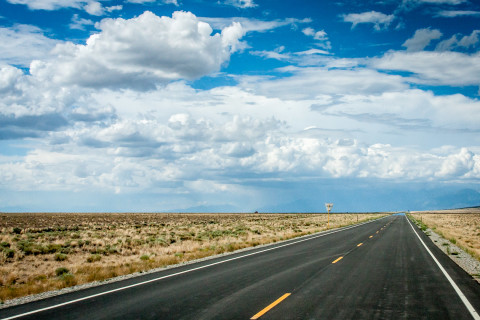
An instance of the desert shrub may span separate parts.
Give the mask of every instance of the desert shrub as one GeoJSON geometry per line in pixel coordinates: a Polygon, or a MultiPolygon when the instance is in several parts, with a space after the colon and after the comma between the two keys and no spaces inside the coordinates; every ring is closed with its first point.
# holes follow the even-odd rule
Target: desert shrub
{"type": "Polygon", "coordinates": [[[141,256],[140,259],[144,261],[146,261],[150,259],[150,256],[145,254],[141,256]]]}
{"type": "Polygon", "coordinates": [[[134,243],[135,245],[140,246],[146,243],[146,241],[142,239],[134,239],[134,243]]]}
{"type": "Polygon", "coordinates": [[[90,253],[93,254],[100,254],[107,255],[106,251],[104,249],[98,248],[94,248],[90,250],[90,253]]]}
{"type": "Polygon", "coordinates": [[[71,247],[63,247],[63,245],[60,251],[62,253],[67,254],[71,252],[71,247]]]}
{"type": "Polygon", "coordinates": [[[92,254],[92,255],[88,257],[86,261],[90,263],[94,262],[102,260],[101,259],[101,255],[97,254],[92,254]]]}
{"type": "Polygon", "coordinates": [[[45,250],[47,254],[48,253],[54,253],[60,251],[62,247],[58,244],[53,244],[51,243],[47,245],[45,250]]]}
{"type": "Polygon", "coordinates": [[[4,249],[4,254],[6,258],[13,258],[15,254],[15,251],[12,249],[7,248],[9,249],[4,249]]]}
{"type": "Polygon", "coordinates": [[[54,257],[55,261],[63,261],[67,259],[67,255],[62,253],[56,253],[54,257]]]}
{"type": "Polygon", "coordinates": [[[60,251],[63,253],[67,253],[69,252],[64,252],[65,250],[60,245],[56,244],[40,245],[42,244],[35,243],[29,240],[21,240],[17,242],[17,248],[21,251],[26,255],[30,255],[49,254],[54,253],[60,251]]]}
{"type": "Polygon", "coordinates": [[[73,274],[69,273],[65,273],[61,275],[60,274],[59,278],[64,281],[65,285],[68,286],[72,286],[76,284],[77,284],[77,280],[75,278],[73,274]]]}
{"type": "Polygon", "coordinates": [[[179,239],[183,241],[192,239],[195,235],[195,233],[191,232],[189,233],[185,233],[179,234],[179,239]]]}
{"type": "Polygon", "coordinates": [[[114,246],[108,245],[106,245],[105,252],[105,254],[113,254],[118,253],[118,249],[114,246]]]}
{"type": "Polygon", "coordinates": [[[1,248],[10,248],[10,243],[6,242],[1,242],[0,245],[1,248]]]}
{"type": "Polygon", "coordinates": [[[58,276],[63,276],[61,275],[67,274],[71,271],[70,270],[64,267],[60,267],[55,270],[55,274],[58,276]]]}
{"type": "Polygon", "coordinates": [[[21,251],[26,255],[34,254],[33,243],[27,240],[21,240],[17,242],[17,248],[21,251]]]}
{"type": "Polygon", "coordinates": [[[22,229],[21,229],[17,227],[16,227],[12,229],[13,233],[18,234],[22,233],[22,229]]]}

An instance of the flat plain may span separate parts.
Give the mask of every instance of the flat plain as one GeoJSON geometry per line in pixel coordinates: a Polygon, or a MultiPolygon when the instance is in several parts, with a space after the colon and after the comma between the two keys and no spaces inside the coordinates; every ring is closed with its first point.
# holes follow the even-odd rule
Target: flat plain
{"type": "Polygon", "coordinates": [[[427,226],[446,239],[462,248],[475,258],[480,261],[480,208],[467,208],[465,209],[449,210],[414,212],[411,213],[414,219],[427,226]]]}
{"type": "MultiPolygon", "coordinates": [[[[0,300],[4,301],[9,299],[95,281],[99,281],[118,276],[170,265],[244,248],[275,242],[321,231],[327,229],[327,214],[227,214],[145,213],[0,213],[0,300]]],[[[331,214],[329,228],[335,228],[381,217],[386,214],[370,213],[362,214],[331,214]]]]}

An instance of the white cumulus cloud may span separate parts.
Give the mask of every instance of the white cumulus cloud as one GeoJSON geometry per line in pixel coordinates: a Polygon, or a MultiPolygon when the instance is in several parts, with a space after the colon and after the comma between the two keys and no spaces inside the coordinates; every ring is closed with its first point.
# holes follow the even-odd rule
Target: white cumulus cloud
{"type": "Polygon", "coordinates": [[[59,41],[46,37],[41,29],[28,25],[14,25],[16,26],[0,28],[0,41],[2,44],[0,47],[0,62],[18,65],[27,66],[35,59],[44,59],[49,57],[51,51],[59,41]]]}
{"type": "Polygon", "coordinates": [[[443,17],[452,18],[462,16],[480,16],[480,11],[462,10],[444,10],[437,12],[436,16],[439,17],[443,17]]]}
{"type": "Polygon", "coordinates": [[[178,6],[178,1],[176,0],[140,0],[127,0],[126,2],[141,4],[146,3],[152,3],[159,2],[165,4],[172,4],[176,6],[178,6]]]}
{"type": "Polygon", "coordinates": [[[10,3],[15,4],[20,4],[27,5],[29,9],[36,10],[56,10],[62,8],[66,8],[70,7],[74,8],[78,8],[82,7],[86,3],[88,3],[88,0],[6,0],[10,3]]]}
{"type": "Polygon", "coordinates": [[[439,4],[456,5],[467,2],[467,0],[404,0],[404,2],[422,3],[431,4],[439,4]]]}
{"type": "Polygon", "coordinates": [[[212,34],[212,29],[207,23],[199,21],[192,13],[180,11],[173,13],[172,17],[159,17],[147,11],[141,15],[128,20],[122,19],[104,19],[96,26],[102,31],[91,36],[83,46],[70,43],[58,45],[54,51],[56,58],[46,61],[33,61],[30,70],[33,76],[43,80],[66,85],[76,85],[86,87],[134,88],[143,90],[153,88],[156,84],[179,79],[195,79],[213,72],[219,71],[220,67],[228,61],[231,53],[239,47],[239,39],[244,33],[241,25],[237,22],[223,29],[221,34],[212,34]]]}
{"type": "Polygon", "coordinates": [[[257,4],[255,4],[253,0],[226,0],[225,3],[225,4],[234,6],[240,8],[252,8],[257,6],[257,4]]]}
{"type": "Polygon", "coordinates": [[[420,52],[392,52],[388,53],[382,57],[373,59],[369,62],[372,67],[385,70],[393,70],[406,71],[414,73],[408,80],[418,83],[434,85],[467,86],[465,85],[480,85],[480,53],[468,54],[457,52],[438,52],[422,51],[420,52]]]}
{"type": "Polygon", "coordinates": [[[476,165],[476,161],[478,161],[478,157],[475,157],[475,154],[466,148],[461,148],[458,154],[452,154],[445,157],[442,164],[440,170],[436,174],[436,176],[444,178],[451,177],[462,177],[470,173],[476,165]]]}
{"type": "Polygon", "coordinates": [[[420,29],[416,31],[413,37],[405,41],[402,45],[407,48],[407,51],[420,51],[429,45],[432,40],[438,39],[443,35],[440,31],[436,29],[431,30],[427,28],[425,29],[420,29]]]}
{"type": "Polygon", "coordinates": [[[92,26],[95,24],[92,20],[88,19],[80,18],[78,14],[74,14],[72,17],[72,18],[71,22],[69,26],[71,29],[84,30],[86,26],[92,26]]]}
{"type": "Polygon", "coordinates": [[[91,15],[100,16],[104,14],[105,12],[105,10],[101,3],[96,1],[90,1],[92,2],[88,2],[84,7],[85,11],[91,15]]]}
{"type": "Polygon", "coordinates": [[[446,51],[458,49],[467,49],[472,47],[476,47],[480,42],[479,35],[480,37],[480,30],[474,30],[470,35],[466,35],[462,37],[460,34],[453,35],[452,37],[439,43],[436,48],[437,51],[446,51]]]}
{"type": "Polygon", "coordinates": [[[299,24],[311,23],[311,19],[307,18],[303,19],[290,18],[271,20],[262,20],[253,18],[239,17],[223,18],[213,17],[199,17],[200,20],[209,23],[214,29],[219,30],[223,29],[228,26],[235,22],[239,22],[242,26],[245,32],[266,32],[280,27],[291,26],[293,27],[299,24]]]}
{"type": "Polygon", "coordinates": [[[105,8],[105,9],[107,12],[111,12],[121,10],[123,9],[123,5],[116,5],[114,6],[110,6],[105,8]]]}
{"type": "Polygon", "coordinates": [[[303,33],[307,36],[313,37],[315,40],[319,41],[317,45],[325,49],[331,49],[331,44],[328,38],[327,34],[324,30],[316,31],[312,28],[311,27],[307,27],[302,30],[303,33]]]}
{"type": "Polygon", "coordinates": [[[394,19],[394,15],[387,15],[383,13],[375,11],[368,11],[370,12],[356,13],[352,13],[343,15],[343,21],[352,23],[352,28],[355,28],[359,24],[369,23],[374,25],[374,29],[380,31],[378,30],[386,29],[391,24],[394,19]]]}

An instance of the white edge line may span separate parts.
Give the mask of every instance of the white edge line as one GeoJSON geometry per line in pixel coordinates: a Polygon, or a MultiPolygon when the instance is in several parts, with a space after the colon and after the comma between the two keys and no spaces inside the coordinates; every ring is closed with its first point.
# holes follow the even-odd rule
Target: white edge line
{"type": "Polygon", "coordinates": [[[452,286],[470,313],[474,320],[480,320],[480,316],[457,285],[444,268],[436,258],[420,237],[416,231],[412,224],[406,215],[405,216],[415,234],[421,242],[422,244],[433,259],[452,286]]]}
{"type": "Polygon", "coordinates": [[[322,237],[328,235],[347,230],[366,224],[380,220],[390,216],[389,214],[387,216],[377,219],[354,225],[345,227],[329,232],[322,231],[323,233],[306,238],[270,248],[236,257],[224,260],[195,268],[182,271],[157,278],[152,279],[145,281],[99,293],[84,297],[47,307],[12,316],[1,319],[6,320],[15,319],[29,315],[52,309],[97,297],[119,291],[153,282],[183,274],[206,268],[216,265],[247,257],[284,247],[303,242],[322,237]]]}

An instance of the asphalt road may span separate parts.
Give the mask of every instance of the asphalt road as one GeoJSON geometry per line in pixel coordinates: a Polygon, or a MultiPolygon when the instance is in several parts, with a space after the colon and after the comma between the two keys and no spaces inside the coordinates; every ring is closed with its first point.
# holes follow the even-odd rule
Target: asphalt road
{"type": "Polygon", "coordinates": [[[358,226],[316,235],[306,238],[172,269],[23,305],[0,310],[0,319],[21,315],[18,319],[249,319],[253,318],[268,319],[480,319],[480,285],[454,263],[431,242],[429,238],[409,223],[404,215],[395,215],[358,226]]]}

